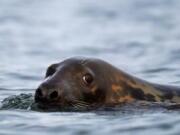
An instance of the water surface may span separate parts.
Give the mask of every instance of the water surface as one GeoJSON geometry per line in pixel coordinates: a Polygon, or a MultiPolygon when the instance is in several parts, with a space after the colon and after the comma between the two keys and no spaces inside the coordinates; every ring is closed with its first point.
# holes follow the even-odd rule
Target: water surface
{"type": "MultiPolygon", "coordinates": [[[[17,95],[21,93],[34,93],[34,90],[43,79],[47,66],[52,63],[57,62],[69,57],[79,55],[101,58],[126,71],[136,76],[152,82],[175,85],[180,85],[179,76],[180,78],[180,61],[180,19],[179,15],[180,9],[180,1],[176,0],[128,0],[124,1],[114,0],[60,0],[55,0],[51,1],[47,0],[12,0],[14,1],[1,0],[0,3],[0,90],[0,101],[12,95],[17,95]]],[[[168,111],[153,109],[138,112],[137,109],[134,113],[122,112],[88,112],[84,113],[72,112],[61,112],[45,113],[27,110],[8,110],[0,111],[0,135],[29,135],[33,134],[38,135],[41,133],[45,135],[60,133],[64,135],[75,134],[79,135],[94,134],[100,135],[117,134],[127,135],[136,134],[140,135],[151,134],[160,135],[179,134],[180,122],[180,116],[179,111],[168,111]]]]}

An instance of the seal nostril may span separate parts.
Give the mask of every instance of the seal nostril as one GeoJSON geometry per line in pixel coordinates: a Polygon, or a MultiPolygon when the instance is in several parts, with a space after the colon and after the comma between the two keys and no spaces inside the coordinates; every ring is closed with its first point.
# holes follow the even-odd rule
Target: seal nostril
{"type": "Polygon", "coordinates": [[[42,97],[43,96],[42,91],[39,87],[36,91],[36,93],[38,97],[42,97]]]}
{"type": "Polygon", "coordinates": [[[53,91],[50,95],[50,99],[56,99],[58,96],[58,92],[57,91],[53,91]]]}

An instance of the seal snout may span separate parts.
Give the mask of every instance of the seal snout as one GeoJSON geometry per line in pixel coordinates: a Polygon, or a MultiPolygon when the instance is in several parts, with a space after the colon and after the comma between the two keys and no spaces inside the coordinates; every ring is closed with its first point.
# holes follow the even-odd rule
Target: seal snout
{"type": "Polygon", "coordinates": [[[44,103],[42,102],[48,103],[46,102],[50,103],[56,101],[60,99],[60,95],[58,90],[56,89],[47,89],[40,86],[36,91],[35,94],[35,102],[36,102],[40,103],[38,102],[44,103]]]}

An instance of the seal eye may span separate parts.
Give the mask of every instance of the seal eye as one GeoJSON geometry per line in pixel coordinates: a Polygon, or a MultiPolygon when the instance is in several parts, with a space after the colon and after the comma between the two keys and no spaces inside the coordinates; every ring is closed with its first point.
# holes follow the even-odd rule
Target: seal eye
{"type": "Polygon", "coordinates": [[[47,70],[46,75],[45,77],[52,76],[56,71],[57,64],[55,64],[51,65],[47,70]]]}
{"type": "Polygon", "coordinates": [[[90,85],[93,81],[93,76],[92,75],[88,73],[89,74],[85,74],[83,77],[83,80],[86,85],[90,85]]]}

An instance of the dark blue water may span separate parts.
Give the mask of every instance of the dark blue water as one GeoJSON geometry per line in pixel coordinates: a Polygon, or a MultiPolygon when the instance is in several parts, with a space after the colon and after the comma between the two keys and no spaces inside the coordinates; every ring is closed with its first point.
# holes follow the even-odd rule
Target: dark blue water
{"type": "MultiPolygon", "coordinates": [[[[91,56],[104,59],[123,70],[143,79],[153,82],[176,85],[180,85],[180,23],[180,1],[176,0],[127,0],[123,1],[117,0],[56,0],[51,1],[47,0],[1,0],[0,3],[0,101],[12,95],[17,95],[21,93],[34,93],[34,90],[43,79],[47,66],[52,63],[57,62],[69,57],[78,55],[87,56],[91,56]]],[[[136,111],[131,113],[127,112],[89,112],[84,113],[72,112],[67,113],[63,112],[57,112],[51,113],[26,110],[8,110],[0,111],[0,135],[38,135],[40,134],[49,135],[61,134],[66,135],[107,135],[111,134],[116,135],[132,135],[136,134],[141,135],[151,134],[158,135],[179,135],[180,131],[180,115],[179,111],[168,111],[153,109],[150,110],[136,111]]]]}

